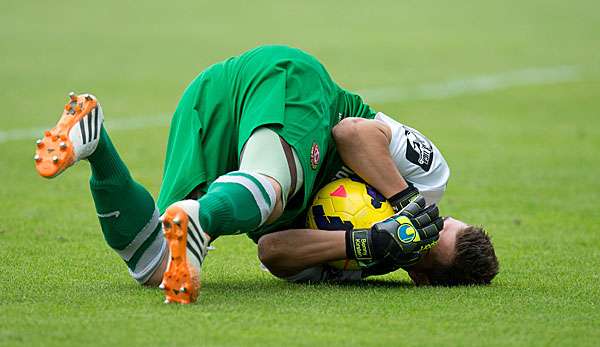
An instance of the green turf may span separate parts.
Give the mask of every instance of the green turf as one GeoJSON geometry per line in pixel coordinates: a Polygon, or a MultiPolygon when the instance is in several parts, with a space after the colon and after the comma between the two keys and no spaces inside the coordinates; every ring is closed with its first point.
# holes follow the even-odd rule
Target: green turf
{"type": "Polygon", "coordinates": [[[494,240],[502,271],[489,288],[414,288],[405,274],[395,273],[361,285],[293,285],[277,280],[259,269],[255,246],[245,237],[220,238],[205,265],[204,289],[197,306],[163,306],[161,292],[136,285],[117,256],[104,244],[87,186],[88,166],[85,162],[52,182],[38,178],[33,168],[33,139],[0,141],[0,346],[168,345],[239,346],[457,345],[596,346],[600,343],[600,178],[600,63],[600,7],[596,1],[374,1],[222,2],[104,1],[96,2],[3,0],[0,4],[0,133],[53,125],[70,90],[95,92],[102,100],[107,117],[106,126],[135,176],[155,194],[159,190],[168,117],[185,85],[208,64],[261,43],[286,43],[309,50],[324,62],[336,80],[350,89],[397,88],[417,89],[420,85],[533,68],[566,67],[574,71],[569,80],[526,85],[441,98],[381,102],[373,106],[423,131],[442,149],[454,173],[441,207],[444,213],[487,226],[494,240]],[[129,130],[110,125],[132,118],[148,127],[129,130]]]}

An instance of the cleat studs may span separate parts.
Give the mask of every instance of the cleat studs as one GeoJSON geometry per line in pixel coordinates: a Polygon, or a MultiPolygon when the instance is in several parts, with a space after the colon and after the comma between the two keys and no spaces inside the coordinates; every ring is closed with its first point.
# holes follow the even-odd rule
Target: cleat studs
{"type": "Polygon", "coordinates": [[[164,304],[169,304],[170,302],[170,300],[169,299],[165,299],[164,302],[164,304]]]}
{"type": "Polygon", "coordinates": [[[53,163],[57,164],[59,160],[58,156],[53,156],[52,159],[53,163]]]}
{"type": "Polygon", "coordinates": [[[181,220],[180,220],[179,216],[177,216],[173,218],[173,222],[175,225],[179,225],[181,224],[181,220]]]}
{"type": "Polygon", "coordinates": [[[36,140],[36,144],[38,148],[39,147],[41,148],[43,145],[43,143],[41,139],[37,139],[39,140],[36,140]]]}
{"type": "Polygon", "coordinates": [[[34,160],[37,162],[41,161],[41,157],[37,154],[34,155],[34,160]]]}
{"type": "Polygon", "coordinates": [[[158,287],[159,289],[164,290],[165,288],[165,287],[164,283],[161,283],[158,287]]]}
{"type": "Polygon", "coordinates": [[[92,100],[92,98],[88,93],[86,96],[85,94],[85,99],[88,101],[92,100]]]}
{"type": "Polygon", "coordinates": [[[65,150],[67,148],[67,144],[64,142],[60,142],[59,147],[61,148],[59,149],[65,150]]]}
{"type": "Polygon", "coordinates": [[[183,293],[186,293],[187,291],[186,287],[181,287],[179,291],[183,293]]]}

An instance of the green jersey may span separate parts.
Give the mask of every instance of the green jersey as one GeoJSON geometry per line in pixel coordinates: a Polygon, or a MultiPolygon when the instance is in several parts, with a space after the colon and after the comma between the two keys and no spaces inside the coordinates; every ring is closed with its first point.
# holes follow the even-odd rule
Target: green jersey
{"type": "Polygon", "coordinates": [[[211,183],[221,175],[238,169],[240,154],[244,145],[254,130],[262,126],[267,126],[279,134],[296,152],[301,162],[304,176],[304,189],[289,201],[283,214],[276,222],[248,233],[255,242],[263,234],[285,228],[300,216],[310,202],[318,176],[322,177],[329,162],[339,163],[331,133],[331,128],[346,116],[373,118],[374,112],[359,97],[340,88],[331,78],[323,66],[312,56],[300,50],[284,46],[262,46],[211,66],[197,76],[184,92],[172,119],[167,149],[162,185],[157,204],[161,212],[173,203],[183,199],[195,189],[204,194],[211,183]]]}

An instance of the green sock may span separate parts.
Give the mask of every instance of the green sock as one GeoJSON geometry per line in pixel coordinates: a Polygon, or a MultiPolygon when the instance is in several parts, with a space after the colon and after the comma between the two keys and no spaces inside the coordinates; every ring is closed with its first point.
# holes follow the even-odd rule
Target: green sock
{"type": "Polygon", "coordinates": [[[202,228],[213,239],[219,236],[237,234],[252,231],[262,225],[273,210],[276,202],[274,187],[262,176],[251,172],[243,172],[237,171],[221,176],[210,185],[206,194],[199,199],[200,205],[199,217],[202,228]]]}
{"type": "Polygon", "coordinates": [[[91,165],[92,175],[90,182],[97,183],[109,184],[112,182],[117,185],[127,180],[132,180],[128,169],[125,164],[121,159],[109,136],[104,127],[102,127],[99,139],[99,142],[95,151],[87,158],[91,165]]]}
{"type": "Polygon", "coordinates": [[[138,264],[141,258],[144,263],[152,262],[153,255],[143,254],[150,248],[154,253],[159,245],[155,241],[160,230],[160,225],[158,221],[158,212],[153,198],[145,188],[133,180],[126,165],[121,159],[104,128],[102,128],[98,146],[94,152],[88,159],[91,165],[92,175],[90,179],[90,187],[104,237],[109,246],[117,251],[126,262],[135,278],[135,272],[152,264],[138,264]]]}

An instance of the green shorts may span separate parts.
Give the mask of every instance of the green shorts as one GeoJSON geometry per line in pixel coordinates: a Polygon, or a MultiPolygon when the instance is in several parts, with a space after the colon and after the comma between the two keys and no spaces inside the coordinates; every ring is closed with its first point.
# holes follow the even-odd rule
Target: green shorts
{"type": "Polygon", "coordinates": [[[171,203],[187,198],[194,189],[200,196],[207,191],[209,185],[222,174],[239,169],[239,155],[244,145],[254,130],[265,125],[278,134],[294,149],[303,168],[304,188],[289,201],[282,216],[274,223],[247,233],[255,242],[263,234],[286,228],[303,213],[310,201],[316,178],[325,159],[325,155],[334,144],[331,135],[331,129],[339,120],[340,94],[346,93],[333,82],[321,64],[313,57],[297,49],[280,46],[261,47],[212,66],[203,72],[188,86],[179,103],[171,123],[162,185],[158,200],[159,210],[164,211],[171,203]]]}

